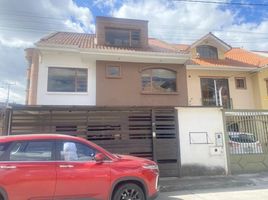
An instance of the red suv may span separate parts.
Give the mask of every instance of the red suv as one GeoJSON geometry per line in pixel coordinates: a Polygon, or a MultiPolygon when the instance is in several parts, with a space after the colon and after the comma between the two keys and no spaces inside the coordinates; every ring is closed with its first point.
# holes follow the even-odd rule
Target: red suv
{"type": "Polygon", "coordinates": [[[156,198],[158,190],[158,179],[159,173],[157,164],[150,160],[124,155],[115,155],[108,152],[95,144],[80,138],[63,135],[39,134],[36,135],[4,136],[0,137],[0,200],[26,200],[30,199],[47,200],[83,200],[87,199],[106,200],[147,200],[156,198]]]}

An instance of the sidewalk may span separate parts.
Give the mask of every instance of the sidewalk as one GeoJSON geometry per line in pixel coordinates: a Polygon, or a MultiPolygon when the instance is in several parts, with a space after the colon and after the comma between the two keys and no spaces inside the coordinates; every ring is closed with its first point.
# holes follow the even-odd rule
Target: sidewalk
{"type": "Polygon", "coordinates": [[[268,188],[268,172],[263,172],[265,173],[251,174],[236,175],[226,176],[220,176],[198,177],[190,177],[178,178],[174,177],[170,178],[160,178],[160,191],[163,192],[181,191],[188,190],[199,190],[206,189],[229,188],[241,187],[254,186],[265,186],[265,184],[268,188]]]}

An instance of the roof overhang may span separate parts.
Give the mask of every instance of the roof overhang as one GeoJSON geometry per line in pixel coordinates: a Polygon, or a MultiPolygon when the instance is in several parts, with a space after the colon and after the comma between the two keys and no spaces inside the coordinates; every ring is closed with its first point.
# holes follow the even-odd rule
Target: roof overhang
{"type": "Polygon", "coordinates": [[[81,55],[85,59],[89,59],[93,58],[97,60],[114,61],[128,62],[155,63],[162,63],[179,64],[183,64],[190,59],[190,54],[169,53],[159,52],[134,51],[120,50],[98,49],[86,49],[78,48],[74,46],[66,46],[62,47],[62,46],[49,45],[43,46],[45,45],[38,45],[37,48],[41,51],[52,52],[56,52],[77,53],[81,55]]]}

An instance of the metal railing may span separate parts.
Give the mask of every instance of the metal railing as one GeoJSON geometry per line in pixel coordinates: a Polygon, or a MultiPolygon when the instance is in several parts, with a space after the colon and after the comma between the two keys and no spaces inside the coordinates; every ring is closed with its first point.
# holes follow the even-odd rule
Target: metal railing
{"type": "Polygon", "coordinates": [[[230,154],[261,154],[268,153],[268,111],[251,111],[247,110],[243,111],[239,110],[235,111],[227,111],[227,109],[224,113],[225,115],[226,129],[228,136],[229,140],[228,142],[229,146],[230,154]]]}
{"type": "MultiPolygon", "coordinates": [[[[203,106],[221,106],[219,102],[216,102],[218,101],[214,98],[202,98],[201,101],[203,106]]],[[[227,99],[227,98],[223,99],[222,100],[222,107],[226,109],[231,109],[233,108],[232,99],[230,98],[227,99]]]]}

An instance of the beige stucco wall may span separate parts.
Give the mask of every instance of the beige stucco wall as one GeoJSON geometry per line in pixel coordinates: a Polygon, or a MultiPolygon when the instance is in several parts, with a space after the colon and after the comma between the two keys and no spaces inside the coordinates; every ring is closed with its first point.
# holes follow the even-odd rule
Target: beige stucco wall
{"type": "Polygon", "coordinates": [[[256,105],[256,108],[261,109],[268,109],[268,96],[267,91],[265,78],[266,80],[268,77],[268,68],[265,68],[261,70],[253,75],[253,85],[255,89],[254,92],[255,101],[256,105]]]}
{"type": "Polygon", "coordinates": [[[249,74],[245,72],[227,71],[205,70],[187,70],[187,74],[188,96],[188,104],[192,106],[201,106],[202,104],[202,100],[201,102],[202,97],[201,92],[200,77],[221,77],[228,78],[230,97],[232,100],[234,109],[254,109],[256,108],[254,100],[253,86],[252,79],[252,75],[249,74]],[[246,77],[246,81],[247,89],[236,89],[235,86],[235,77],[246,77]]]}
{"type": "Polygon", "coordinates": [[[186,69],[184,65],[176,64],[137,63],[123,62],[119,62],[97,61],[96,72],[96,105],[99,106],[187,106],[188,99],[187,98],[186,69]],[[170,94],[146,94],[142,93],[141,84],[141,74],[143,69],[147,69],[149,68],[163,68],[172,70],[177,73],[177,92],[170,94]],[[121,66],[121,73],[122,77],[117,79],[106,78],[106,65],[110,65],[108,64],[121,66]]]}

